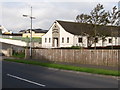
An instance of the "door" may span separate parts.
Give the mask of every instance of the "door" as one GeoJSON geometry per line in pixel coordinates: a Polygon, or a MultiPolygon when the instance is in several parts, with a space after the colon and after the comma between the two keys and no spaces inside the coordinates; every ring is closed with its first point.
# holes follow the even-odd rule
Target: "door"
{"type": "Polygon", "coordinates": [[[58,38],[53,38],[53,47],[57,48],[58,46],[58,38]]]}

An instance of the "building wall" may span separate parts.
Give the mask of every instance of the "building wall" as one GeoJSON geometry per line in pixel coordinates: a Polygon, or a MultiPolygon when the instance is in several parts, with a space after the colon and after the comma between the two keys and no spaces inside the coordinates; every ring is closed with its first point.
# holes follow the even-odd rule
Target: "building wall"
{"type": "MultiPolygon", "coordinates": [[[[64,30],[64,28],[57,22],[55,23],[53,23],[53,24],[50,28],[48,32],[44,35],[42,37],[42,47],[45,48],[53,48],[53,40],[54,40],[53,38],[54,36],[59,37],[58,40],[58,45],[59,43],[58,47],[66,47],[77,46],[84,47],[88,47],[88,40],[87,36],[75,35],[72,34],[64,30]],[[59,33],[53,35],[52,33],[54,32],[51,32],[55,29],[58,30],[59,33]],[[80,42],[79,44],[78,39],[78,38],[82,38],[82,43],[80,42]],[[69,38],[69,43],[67,43],[67,38],[69,38]],[[62,42],[62,38],[64,38],[64,42],[62,42]],[[46,43],[45,41],[46,38],[46,43]],[[50,43],[49,41],[50,38],[50,43]]],[[[91,47],[95,47],[95,44],[96,44],[96,47],[113,46],[111,45],[120,45],[120,37],[106,37],[106,41],[103,42],[101,36],[100,38],[99,36],[98,41],[97,43],[94,43],[93,42],[91,47]],[[112,39],[112,43],[109,43],[109,39],[112,39]]]]}
{"type": "Polygon", "coordinates": [[[14,44],[4,43],[0,42],[1,48],[1,50],[0,50],[3,55],[7,56],[11,56],[13,52],[14,51],[19,53],[20,52],[24,52],[25,48],[21,46],[13,45],[14,44]]]}
{"type": "Polygon", "coordinates": [[[0,38],[0,42],[10,44],[18,46],[27,46],[27,43],[23,41],[17,40],[6,39],[0,38]]]}
{"type": "Polygon", "coordinates": [[[42,47],[45,48],[52,48],[52,29],[54,25],[54,22],[53,24],[50,28],[48,32],[42,36],[42,47]],[[48,41],[49,37],[51,40],[51,42],[48,41]],[[45,43],[45,39],[46,37],[47,41],[45,43]]]}
{"type": "Polygon", "coordinates": [[[60,47],[69,47],[73,46],[73,42],[74,40],[73,39],[74,35],[64,30],[64,28],[62,28],[62,27],[58,22],[58,26],[60,27],[60,47]],[[64,38],[64,43],[62,43],[62,38],[64,38]],[[67,38],[69,38],[69,43],[67,43],[67,38]]]}
{"type": "MultiPolygon", "coordinates": [[[[46,33],[38,33],[32,32],[32,36],[33,37],[41,37],[46,33]]],[[[30,37],[31,35],[30,33],[23,33],[22,37],[30,37]]]]}
{"type": "MultiPolygon", "coordinates": [[[[102,40],[103,39],[99,38],[98,43],[96,43],[97,48],[98,47],[103,46],[110,46],[114,45],[112,46],[120,45],[120,37],[106,37],[106,39],[103,43],[102,40]],[[109,43],[109,39],[112,39],[112,43],[109,43]]],[[[92,48],[93,47],[96,45],[94,44],[92,44],[92,48]]]]}
{"type": "Polygon", "coordinates": [[[86,36],[76,35],[75,35],[73,39],[73,46],[74,46],[87,47],[87,37],[86,36]],[[82,42],[78,42],[80,41],[77,39],[82,38],[82,42]]]}
{"type": "Polygon", "coordinates": [[[59,42],[58,40],[59,44],[59,47],[69,47],[73,46],[73,39],[74,35],[69,33],[70,32],[66,32],[58,22],[56,22],[56,24],[55,23],[53,23],[53,24],[49,30],[46,34],[42,36],[42,47],[45,48],[54,48],[52,44],[53,42],[53,38],[52,31],[55,25],[56,25],[57,24],[58,28],[59,26],[59,42]],[[64,43],[62,43],[62,38],[64,38],[64,43]],[[69,38],[69,43],[67,43],[67,38],[69,38]],[[45,42],[45,37],[47,40],[46,44],[45,42]],[[51,40],[51,42],[49,42],[49,37],[51,40]]]}

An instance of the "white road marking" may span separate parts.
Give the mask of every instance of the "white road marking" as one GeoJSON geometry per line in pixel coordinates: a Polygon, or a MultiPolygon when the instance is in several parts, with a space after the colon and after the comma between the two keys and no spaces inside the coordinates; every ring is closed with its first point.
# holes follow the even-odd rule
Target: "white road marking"
{"type": "Polygon", "coordinates": [[[6,75],[20,80],[21,80],[34,84],[40,86],[45,87],[45,85],[34,82],[23,78],[20,78],[20,77],[9,74],[6,75]]]}

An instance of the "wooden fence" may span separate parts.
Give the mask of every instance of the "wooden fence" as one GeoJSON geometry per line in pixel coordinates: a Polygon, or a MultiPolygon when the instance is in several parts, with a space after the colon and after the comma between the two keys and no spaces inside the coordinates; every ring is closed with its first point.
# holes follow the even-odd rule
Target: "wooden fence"
{"type": "MultiPolygon", "coordinates": [[[[85,49],[81,50],[69,49],[33,49],[32,52],[32,56],[34,59],[41,60],[47,60],[57,62],[66,62],[71,63],[86,64],[96,65],[111,66],[118,66],[119,64],[120,51],[120,50],[85,50],[87,49],[83,50],[85,49]]],[[[26,50],[26,57],[30,56],[29,55],[29,50],[26,50]]]]}

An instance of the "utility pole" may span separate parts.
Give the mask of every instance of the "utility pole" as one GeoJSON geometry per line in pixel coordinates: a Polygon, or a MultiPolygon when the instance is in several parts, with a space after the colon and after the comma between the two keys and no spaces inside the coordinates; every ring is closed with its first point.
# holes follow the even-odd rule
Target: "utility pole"
{"type": "Polygon", "coordinates": [[[32,58],[32,19],[34,19],[36,18],[32,16],[32,5],[31,8],[31,15],[30,16],[28,15],[22,15],[25,17],[29,17],[31,19],[31,23],[30,34],[30,58],[32,58]]]}
{"type": "Polygon", "coordinates": [[[32,5],[31,8],[31,18],[30,16],[31,20],[31,24],[30,35],[30,58],[32,58],[32,5]]]}

